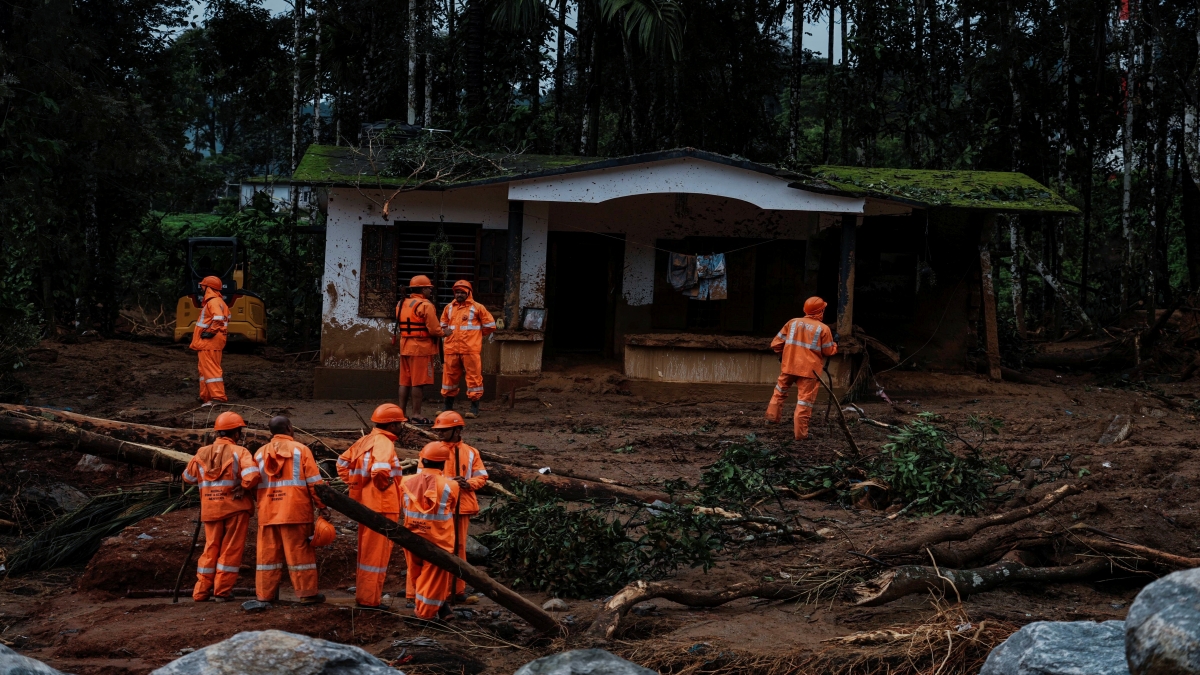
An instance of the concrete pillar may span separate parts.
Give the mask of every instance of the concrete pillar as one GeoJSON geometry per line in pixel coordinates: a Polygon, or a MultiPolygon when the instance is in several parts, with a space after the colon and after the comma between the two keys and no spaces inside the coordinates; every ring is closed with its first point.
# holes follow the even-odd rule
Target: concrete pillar
{"type": "Polygon", "coordinates": [[[622,293],[627,305],[632,307],[647,306],[653,304],[655,263],[656,252],[652,247],[654,241],[640,241],[631,233],[627,233],[625,242],[622,293]]]}
{"type": "Polygon", "coordinates": [[[524,210],[524,201],[509,201],[506,283],[504,306],[504,317],[505,327],[510,330],[517,328],[520,318],[520,308],[521,268],[524,210]]]}
{"type": "Polygon", "coordinates": [[[528,202],[524,203],[522,223],[520,276],[520,308],[530,307],[545,308],[545,303],[549,202],[528,202]]]}

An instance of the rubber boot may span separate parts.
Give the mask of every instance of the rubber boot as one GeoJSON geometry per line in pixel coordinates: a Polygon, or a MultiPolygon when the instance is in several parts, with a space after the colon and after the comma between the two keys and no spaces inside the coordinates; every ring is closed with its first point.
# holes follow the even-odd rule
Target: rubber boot
{"type": "Polygon", "coordinates": [[[471,419],[477,418],[479,414],[479,408],[480,404],[479,401],[471,401],[470,411],[465,414],[464,417],[471,419]]]}
{"type": "Polygon", "coordinates": [[[454,409],[454,405],[455,397],[445,397],[443,411],[450,411],[454,409]]]}

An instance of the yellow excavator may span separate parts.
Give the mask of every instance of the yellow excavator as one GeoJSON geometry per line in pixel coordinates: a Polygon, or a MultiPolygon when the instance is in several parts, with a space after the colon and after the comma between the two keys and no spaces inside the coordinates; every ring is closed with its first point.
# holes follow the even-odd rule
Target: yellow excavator
{"type": "Polygon", "coordinates": [[[230,342],[266,343],[265,305],[261,297],[246,288],[249,282],[249,268],[244,249],[240,247],[236,237],[199,237],[187,239],[186,280],[188,292],[178,300],[174,337],[176,342],[190,341],[201,310],[204,290],[198,284],[205,276],[217,276],[223,281],[222,295],[232,314],[228,323],[228,338],[230,342]]]}

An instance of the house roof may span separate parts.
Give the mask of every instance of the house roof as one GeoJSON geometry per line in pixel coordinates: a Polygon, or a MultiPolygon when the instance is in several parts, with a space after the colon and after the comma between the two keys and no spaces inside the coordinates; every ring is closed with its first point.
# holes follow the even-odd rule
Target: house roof
{"type": "Polygon", "coordinates": [[[900,202],[924,208],[943,207],[1008,212],[1038,212],[1076,215],[1081,212],[1052,190],[1022,173],[1012,172],[919,170],[830,166],[816,166],[810,170],[811,176],[792,183],[793,187],[817,191],[829,190],[837,194],[853,195],[900,202]]]}
{"type": "MultiPolygon", "coordinates": [[[[816,166],[807,175],[736,157],[731,157],[692,148],[682,148],[614,158],[522,154],[504,158],[504,169],[492,176],[447,183],[426,183],[417,189],[444,190],[562,175],[685,158],[697,159],[773,176],[788,181],[790,187],[813,192],[848,197],[871,198],[897,202],[920,208],[946,207],[998,211],[1078,214],[1078,210],[1051,190],[1022,173],[1004,172],[874,169],[834,166],[816,166]]],[[[294,174],[292,183],[374,189],[401,188],[417,181],[379,175],[385,160],[373,159],[358,149],[346,146],[310,145],[294,174]]]]}

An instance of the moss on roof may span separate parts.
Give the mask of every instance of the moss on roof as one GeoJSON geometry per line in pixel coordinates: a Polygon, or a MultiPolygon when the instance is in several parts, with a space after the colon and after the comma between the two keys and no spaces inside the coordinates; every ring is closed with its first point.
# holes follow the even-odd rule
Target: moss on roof
{"type": "MultiPolygon", "coordinates": [[[[367,187],[398,187],[410,182],[405,179],[378,175],[380,170],[386,168],[387,157],[372,159],[359,150],[345,146],[311,145],[304,154],[293,177],[294,182],[326,184],[352,184],[367,187]]],[[[598,161],[598,158],[563,155],[540,155],[522,154],[505,157],[505,172],[496,177],[516,176],[571,167],[598,161]]]]}
{"type": "Polygon", "coordinates": [[[816,166],[811,170],[815,187],[826,186],[855,195],[900,199],[934,207],[947,207],[1019,212],[1030,211],[1071,214],[1078,214],[1079,210],[1054,192],[1023,173],[1011,172],[917,170],[830,166],[816,166]]]}

